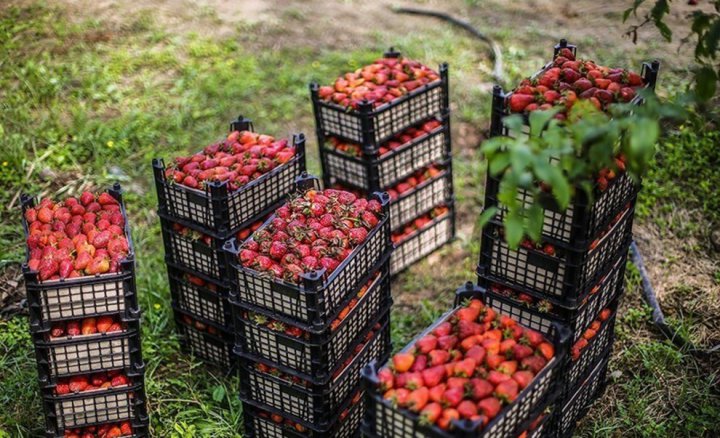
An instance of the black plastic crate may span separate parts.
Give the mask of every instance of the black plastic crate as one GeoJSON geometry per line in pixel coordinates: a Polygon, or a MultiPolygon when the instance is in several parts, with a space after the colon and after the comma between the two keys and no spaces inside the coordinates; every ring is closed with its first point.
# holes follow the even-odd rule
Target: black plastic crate
{"type": "Polygon", "coordinates": [[[186,269],[174,264],[168,263],[167,268],[173,307],[192,315],[209,321],[229,330],[233,328],[232,309],[228,301],[229,289],[227,285],[205,275],[186,269]]]}
{"type": "Polygon", "coordinates": [[[502,284],[493,282],[481,277],[478,281],[479,285],[487,290],[486,296],[487,304],[500,313],[510,316],[521,324],[545,334],[551,331],[553,323],[565,324],[572,333],[571,338],[573,342],[577,340],[602,309],[608,306],[623,290],[624,275],[626,262],[626,258],[623,254],[617,261],[611,271],[607,274],[592,288],[590,293],[577,308],[566,308],[536,299],[527,294],[521,299],[519,294],[502,284]],[[532,304],[526,300],[532,300],[532,304]]]}
{"type": "MultiPolygon", "coordinates": [[[[544,239],[553,240],[567,245],[578,246],[586,245],[598,236],[600,232],[606,228],[611,221],[629,205],[634,205],[641,185],[635,182],[628,173],[621,173],[609,183],[606,189],[602,190],[595,185],[591,199],[582,188],[577,188],[575,196],[567,209],[561,209],[551,194],[542,192],[540,196],[540,204],[543,209],[543,225],[541,233],[544,239]]],[[[500,179],[488,174],[486,183],[485,206],[490,207],[498,207],[499,211],[496,217],[498,221],[503,221],[507,210],[499,201],[500,179]]],[[[524,189],[518,189],[516,199],[521,206],[527,207],[533,203],[533,195],[524,189]]]]}
{"type": "Polygon", "coordinates": [[[179,223],[170,221],[167,216],[159,213],[161,221],[162,234],[165,247],[166,260],[175,264],[219,280],[227,277],[226,259],[223,252],[223,246],[226,239],[187,227],[179,223]],[[184,227],[185,232],[180,232],[177,227],[184,227]]]}
{"type": "MultiPolygon", "coordinates": [[[[186,220],[221,234],[226,234],[246,227],[258,217],[266,214],[293,189],[295,178],[305,170],[305,134],[296,134],[292,141],[295,148],[295,156],[289,161],[234,191],[229,190],[226,182],[210,183],[204,191],[168,182],[165,176],[165,165],[162,159],[153,159],[153,167],[160,211],[175,218],[186,220]]],[[[230,124],[231,131],[240,130],[252,130],[252,123],[240,116],[237,121],[230,124]]]]}
{"type": "Polygon", "coordinates": [[[415,138],[399,147],[381,155],[378,147],[370,145],[363,149],[361,156],[352,156],[333,148],[322,132],[318,132],[320,147],[321,162],[323,169],[323,180],[327,187],[332,180],[350,185],[366,192],[383,191],[391,187],[412,175],[416,170],[427,166],[433,163],[445,161],[451,156],[451,145],[449,115],[445,115],[438,120],[443,124],[431,132],[415,138]]]}
{"type": "Polygon", "coordinates": [[[554,410],[553,416],[548,425],[548,431],[542,435],[549,437],[568,438],[572,436],[576,426],[577,421],[584,417],[593,402],[602,395],[606,387],[606,381],[609,364],[609,357],[598,363],[591,371],[591,373],[585,377],[569,400],[559,401],[554,410]]]}
{"type": "MultiPolygon", "coordinates": [[[[391,230],[396,231],[409,222],[429,212],[434,208],[441,205],[451,203],[454,198],[454,193],[452,173],[452,164],[449,160],[438,165],[442,169],[439,174],[422,182],[408,191],[391,198],[390,205],[390,214],[391,230]]],[[[353,186],[348,186],[341,183],[330,183],[330,186],[336,186],[366,197],[370,194],[353,186]]]]}
{"type": "Polygon", "coordinates": [[[418,261],[452,240],[455,236],[455,212],[454,203],[449,203],[449,212],[435,219],[421,229],[397,244],[391,256],[390,265],[391,275],[396,275],[418,261]]]}
{"type": "MultiPolygon", "coordinates": [[[[492,137],[503,135],[515,136],[529,133],[529,126],[526,122],[522,133],[510,132],[503,122],[503,118],[511,114],[507,103],[513,93],[504,93],[501,86],[496,85],[493,90],[490,135],[492,137]]],[[[645,83],[644,89],[654,90],[656,86],[660,65],[659,61],[656,60],[651,62],[642,62],[640,74],[645,83]]],[[[536,78],[547,70],[552,67],[555,60],[561,50],[568,47],[575,54],[577,54],[577,46],[568,43],[565,39],[561,39],[558,44],[553,47],[553,59],[530,77],[532,79],[536,78]]],[[[634,104],[642,104],[643,99],[638,95],[630,102],[634,104]]]]}
{"type": "MultiPolygon", "coordinates": [[[[301,284],[295,284],[265,275],[240,265],[237,259],[242,246],[234,239],[226,242],[225,247],[230,272],[231,292],[231,300],[252,310],[269,311],[292,320],[294,325],[309,331],[320,332],[327,328],[339,311],[349,292],[358,290],[378,269],[384,258],[392,249],[390,238],[389,201],[386,194],[374,193],[373,198],[379,201],[383,208],[383,216],[376,227],[368,233],[367,237],[327,278],[323,278],[324,270],[307,273],[301,277],[301,284]]],[[[298,191],[319,187],[319,180],[306,174],[297,181],[298,191]]],[[[261,229],[269,225],[271,217],[261,229]]]]}
{"type": "Polygon", "coordinates": [[[373,326],[388,310],[392,302],[390,294],[389,266],[386,262],[367,287],[363,285],[363,294],[359,299],[355,293],[345,308],[343,318],[338,318],[322,333],[301,332],[301,334],[278,331],[257,323],[256,318],[272,319],[271,315],[256,313],[252,316],[241,306],[235,307],[236,329],[236,354],[251,361],[265,363],[282,370],[290,370],[305,380],[323,381],[328,380],[332,372],[353,354],[351,347],[359,337],[371,330],[373,326]]]}
{"type": "Polygon", "coordinates": [[[503,283],[515,290],[528,293],[562,306],[571,307],[578,307],[602,277],[612,268],[618,257],[626,253],[632,240],[632,225],[634,217],[634,209],[630,208],[623,213],[615,224],[597,241],[593,242],[583,250],[554,244],[552,256],[542,249],[527,248],[521,245],[517,250],[512,250],[506,242],[499,224],[492,222],[484,228],[479,263],[477,271],[478,276],[493,282],[503,283]]]}
{"type": "Polygon", "coordinates": [[[126,374],[129,381],[128,385],[90,391],[60,395],[54,393],[54,385],[43,389],[43,405],[50,430],[63,430],[77,428],[104,423],[130,421],[136,418],[147,417],[143,370],[126,374]]]}
{"type": "MultiPolygon", "coordinates": [[[[371,101],[361,104],[358,110],[348,109],[333,102],[327,102],[321,99],[318,94],[319,87],[317,83],[310,84],[310,88],[316,124],[317,131],[329,136],[335,136],[347,141],[358,143],[364,145],[379,145],[385,142],[395,135],[424,120],[446,113],[449,107],[448,80],[448,65],[444,63],[439,68],[440,79],[416,89],[404,96],[374,109],[371,101]]],[[[391,50],[383,56],[388,57],[399,57],[400,53],[391,50]]]]}
{"type": "Polygon", "coordinates": [[[180,339],[180,345],[182,350],[229,374],[235,370],[236,362],[233,352],[233,333],[227,331],[222,327],[202,318],[173,307],[175,326],[180,339]],[[191,324],[186,318],[190,318],[191,324]]]}
{"type": "Polygon", "coordinates": [[[35,347],[38,369],[39,380],[42,385],[50,384],[60,377],[119,369],[129,369],[138,370],[144,367],[142,359],[140,336],[140,320],[138,312],[133,319],[123,319],[124,331],[117,332],[70,336],[54,339],[49,339],[49,332],[40,332],[32,334],[35,347]]]}
{"type": "MultiPolygon", "coordinates": [[[[557,331],[552,335],[556,354],[534,378],[530,385],[520,392],[514,402],[503,410],[481,430],[477,430],[483,420],[453,422],[454,430],[445,431],[435,426],[428,426],[421,423],[418,415],[407,410],[397,408],[376,391],[379,384],[377,373],[380,367],[376,361],[363,368],[363,378],[368,406],[362,425],[363,435],[371,437],[502,437],[516,436],[529,427],[532,421],[555,400],[556,386],[567,352],[567,346],[569,334],[563,326],[557,326],[557,331]]],[[[484,290],[469,282],[456,291],[456,304],[470,298],[478,298],[484,301],[484,290]]],[[[409,351],[414,348],[416,341],[429,333],[453,314],[455,307],[441,317],[406,346],[402,351],[409,351]]]]}
{"type": "Polygon", "coordinates": [[[613,313],[611,317],[603,322],[595,337],[589,340],[587,346],[578,353],[574,352],[575,342],[571,348],[570,352],[562,371],[563,378],[559,385],[558,392],[558,400],[567,400],[576,389],[582,380],[598,362],[610,356],[613,346],[615,337],[614,332],[616,319],[617,299],[613,307],[613,313]]]}
{"type": "Polygon", "coordinates": [[[244,436],[251,438],[303,438],[307,437],[320,438],[324,437],[343,438],[356,437],[365,408],[365,399],[360,391],[352,396],[331,426],[322,429],[307,427],[286,418],[280,413],[274,411],[270,412],[260,409],[247,402],[243,404],[244,426],[244,436]]]}
{"type": "MultiPolygon", "coordinates": [[[[134,250],[129,228],[129,223],[122,197],[122,191],[120,185],[116,183],[107,192],[120,203],[121,212],[125,220],[125,236],[128,242],[129,252],[126,258],[119,263],[119,271],[115,273],[99,274],[70,279],[40,282],[37,271],[30,270],[27,264],[28,253],[22,268],[27,296],[30,327],[32,332],[48,330],[52,322],[117,313],[125,313],[128,317],[137,307],[137,292],[135,281],[134,250]]],[[[26,240],[28,236],[28,225],[25,219],[25,210],[35,206],[35,199],[27,195],[21,195],[22,221],[26,240]]]]}
{"type": "Polygon", "coordinates": [[[363,345],[357,354],[348,365],[337,370],[328,382],[320,384],[298,378],[289,373],[284,373],[285,378],[261,371],[257,368],[258,364],[240,359],[240,371],[242,376],[240,397],[243,402],[249,402],[261,408],[269,408],[284,413],[287,418],[307,426],[324,429],[333,423],[344,400],[360,388],[360,369],[372,360],[386,358],[391,348],[390,335],[389,312],[387,312],[379,324],[380,326],[376,331],[368,333],[356,343],[355,349],[363,345]]]}

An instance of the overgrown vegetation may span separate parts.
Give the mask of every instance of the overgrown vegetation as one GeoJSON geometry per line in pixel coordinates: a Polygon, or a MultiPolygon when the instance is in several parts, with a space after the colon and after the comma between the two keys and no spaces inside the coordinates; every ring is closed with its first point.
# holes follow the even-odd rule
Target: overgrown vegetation
{"type": "MultiPolygon", "coordinates": [[[[180,352],[174,332],[165,275],[150,162],[153,157],[193,151],[220,135],[239,110],[254,119],[259,130],[280,134],[300,130],[313,132],[307,84],[312,78],[328,82],[340,72],[374,59],[387,43],[381,36],[362,42],[351,52],[307,47],[267,51],[246,49],[250,31],[220,41],[194,35],[178,37],[153,21],[151,14],[130,15],[117,27],[97,20],[73,22],[63,8],[38,5],[0,8],[0,248],[0,269],[24,259],[17,198],[21,191],[59,197],[88,186],[102,187],[117,179],[125,186],[138,256],[138,283],[143,314],[143,352],[147,365],[147,390],[151,405],[152,430],[156,437],[238,436],[242,408],[237,398],[238,382],[180,352]]],[[[698,436],[720,421],[716,374],[667,343],[653,330],[646,307],[631,299],[620,324],[618,353],[612,369],[623,371],[581,429],[583,435],[698,436]]],[[[670,139],[677,147],[657,156],[658,164],[647,177],[643,204],[647,215],[670,204],[703,209],[709,216],[718,211],[712,163],[717,163],[716,135],[689,126],[670,139]]],[[[392,284],[397,299],[393,315],[393,342],[398,348],[450,306],[453,295],[448,284],[471,279],[479,248],[476,230],[440,253],[444,263],[424,262],[392,284]],[[417,299],[419,291],[431,291],[429,299],[417,299]]],[[[37,436],[43,429],[34,359],[25,316],[19,315],[0,325],[0,436],[37,436]]],[[[465,85],[477,72],[478,55],[475,45],[452,31],[436,28],[396,40],[404,52],[433,64],[448,60],[451,65],[452,101],[457,108],[454,122],[486,127],[490,96],[465,85]]],[[[476,147],[457,151],[455,170],[461,224],[474,224],[481,208],[484,165],[476,147]]],[[[546,45],[531,53],[515,48],[509,51],[507,63],[515,80],[538,68],[526,60],[547,59],[546,45]]],[[[320,170],[312,146],[309,168],[320,170]]],[[[512,32],[498,29],[498,37],[510,40],[512,32]]]]}

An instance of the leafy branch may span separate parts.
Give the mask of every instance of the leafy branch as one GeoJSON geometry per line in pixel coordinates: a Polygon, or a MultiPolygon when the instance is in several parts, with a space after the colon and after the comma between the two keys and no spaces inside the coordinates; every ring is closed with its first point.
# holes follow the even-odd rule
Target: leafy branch
{"type": "MultiPolygon", "coordinates": [[[[632,178],[640,178],[646,171],[655,151],[655,146],[660,134],[660,119],[682,117],[683,111],[675,105],[662,104],[648,91],[643,105],[617,104],[611,106],[608,113],[602,112],[586,101],[578,101],[569,112],[567,122],[562,122],[555,118],[557,110],[534,111],[529,114],[529,135],[495,137],[486,141],[481,148],[489,163],[489,174],[500,179],[498,201],[506,211],[503,222],[506,240],[515,249],[526,236],[536,242],[540,241],[544,215],[540,202],[541,195],[551,194],[560,208],[566,209],[578,190],[583,190],[591,200],[598,192],[597,175],[609,169],[616,173],[627,171],[632,178]],[[518,190],[525,190],[532,200],[526,206],[517,199],[518,190]]],[[[525,123],[521,115],[511,115],[502,120],[510,132],[520,133],[525,123]]],[[[498,208],[488,208],[480,219],[483,225],[497,215],[498,208]]]]}

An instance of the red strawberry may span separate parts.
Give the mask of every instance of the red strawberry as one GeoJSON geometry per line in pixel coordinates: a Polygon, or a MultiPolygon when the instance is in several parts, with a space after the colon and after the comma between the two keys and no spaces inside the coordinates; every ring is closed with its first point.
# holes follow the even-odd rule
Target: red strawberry
{"type": "Polygon", "coordinates": [[[445,390],[442,398],[444,406],[455,407],[462,401],[464,394],[463,388],[450,388],[445,390]]]}
{"type": "Polygon", "coordinates": [[[554,355],[554,348],[551,344],[547,342],[544,342],[540,344],[539,343],[538,350],[543,357],[548,360],[552,359],[554,355]]]}
{"type": "Polygon", "coordinates": [[[446,374],[446,370],[444,366],[440,365],[429,368],[422,371],[422,378],[425,384],[430,387],[435,387],[445,378],[446,374]]]}
{"type": "Polygon", "coordinates": [[[421,387],[414,390],[409,396],[407,402],[408,407],[411,411],[418,412],[424,408],[427,404],[429,400],[429,391],[427,387],[421,387]]]}
{"type": "Polygon", "coordinates": [[[496,386],[495,391],[495,396],[500,399],[504,401],[509,403],[515,400],[518,394],[519,388],[518,383],[512,379],[508,379],[508,380],[501,382],[496,386]]]}
{"type": "Polygon", "coordinates": [[[463,319],[460,319],[456,326],[458,336],[462,339],[466,338],[473,335],[477,335],[482,333],[483,329],[481,325],[475,322],[463,319]]]}
{"type": "Polygon", "coordinates": [[[389,368],[383,368],[378,371],[379,388],[381,392],[385,392],[388,390],[393,388],[394,384],[394,375],[389,368]]]}
{"type": "Polygon", "coordinates": [[[511,375],[517,370],[518,366],[518,365],[517,361],[512,360],[508,360],[501,363],[497,368],[498,371],[505,374],[511,375]]]}
{"type": "Polygon", "coordinates": [[[472,307],[465,307],[457,310],[454,316],[460,321],[476,321],[480,314],[480,310],[476,308],[472,307]]]}
{"type": "Polygon", "coordinates": [[[441,417],[436,424],[442,429],[446,430],[450,429],[452,425],[452,421],[456,421],[459,420],[460,416],[457,410],[452,408],[450,409],[445,409],[441,415],[441,417]]]}
{"type": "Polygon", "coordinates": [[[542,335],[538,332],[534,330],[525,328],[524,337],[526,339],[530,346],[536,347],[537,346],[544,341],[544,339],[542,335]]]}
{"type": "Polygon", "coordinates": [[[71,392],[68,384],[64,382],[62,383],[59,382],[56,386],[55,391],[57,395],[63,395],[67,394],[71,392]]]}
{"type": "Polygon", "coordinates": [[[523,370],[514,373],[512,377],[517,383],[521,390],[527,387],[533,379],[534,375],[531,371],[523,370]]]}
{"type": "Polygon", "coordinates": [[[508,101],[508,106],[512,112],[521,112],[529,105],[535,101],[534,96],[530,95],[513,93],[510,97],[508,101]]]}
{"type": "Polygon", "coordinates": [[[421,354],[416,356],[415,361],[411,369],[412,372],[419,372],[424,370],[427,368],[428,360],[427,356],[421,354]]]}
{"type": "Polygon", "coordinates": [[[493,393],[494,387],[490,382],[484,379],[478,378],[474,378],[469,380],[468,387],[468,392],[472,399],[477,401],[482,399],[493,393]]]}
{"type": "Polygon", "coordinates": [[[454,364],[453,376],[466,377],[470,377],[474,374],[476,363],[474,359],[470,358],[467,358],[463,360],[454,364]]]}
{"type": "Polygon", "coordinates": [[[462,418],[471,419],[477,415],[478,411],[475,403],[469,400],[463,400],[457,407],[458,412],[462,418]]]}
{"type": "Polygon", "coordinates": [[[450,335],[453,329],[453,327],[451,323],[446,321],[440,324],[433,330],[433,334],[439,338],[445,336],[450,335]]]}
{"type": "Polygon", "coordinates": [[[81,204],[84,206],[86,206],[95,200],[95,196],[90,192],[86,191],[84,191],[81,195],[79,199],[81,204]]]}
{"type": "Polygon", "coordinates": [[[396,372],[401,373],[409,371],[413,364],[415,359],[414,355],[410,353],[402,353],[402,352],[394,355],[392,359],[393,367],[396,372]]]}
{"type": "Polygon", "coordinates": [[[97,201],[100,205],[117,204],[117,200],[108,193],[107,192],[103,192],[98,196],[97,201]]]}
{"type": "Polygon", "coordinates": [[[432,425],[436,423],[440,416],[442,412],[442,407],[438,402],[433,402],[426,405],[423,409],[420,414],[420,423],[424,425],[432,425]]]}
{"type": "Polygon", "coordinates": [[[367,237],[368,233],[366,229],[358,227],[359,228],[353,228],[348,231],[348,236],[351,242],[355,244],[359,244],[363,242],[367,237]]]}
{"type": "Polygon", "coordinates": [[[533,355],[526,358],[521,361],[522,368],[531,370],[535,374],[541,371],[547,362],[542,356],[533,355]]]}
{"type": "Polygon", "coordinates": [[[127,385],[129,382],[126,376],[124,375],[119,375],[112,378],[111,383],[112,387],[116,387],[120,386],[127,385]]]}
{"type": "Polygon", "coordinates": [[[471,358],[475,360],[476,364],[480,364],[484,362],[486,354],[486,350],[480,345],[477,345],[470,348],[465,354],[465,358],[471,358]]]}
{"type": "Polygon", "coordinates": [[[430,334],[423,337],[417,341],[416,346],[419,352],[423,354],[427,354],[434,350],[437,345],[438,340],[434,335],[430,334]]]}
{"type": "Polygon", "coordinates": [[[69,379],[69,390],[72,392],[82,392],[87,388],[88,384],[87,377],[85,376],[74,376],[69,379]]]}
{"type": "Polygon", "coordinates": [[[446,350],[432,350],[428,355],[430,359],[430,365],[433,366],[444,364],[450,360],[450,353],[446,350]]]}
{"type": "Polygon", "coordinates": [[[423,386],[424,386],[424,382],[421,373],[417,372],[409,372],[405,374],[405,382],[404,387],[411,390],[414,390],[423,386]]]}
{"type": "Polygon", "coordinates": [[[599,315],[599,319],[602,321],[605,321],[610,318],[611,314],[612,314],[612,310],[608,308],[606,308],[601,311],[599,315]]]}
{"type": "Polygon", "coordinates": [[[438,348],[444,350],[448,351],[454,348],[458,341],[457,336],[453,335],[443,336],[438,338],[438,348]]]}
{"type": "Polygon", "coordinates": [[[97,325],[96,323],[97,331],[100,333],[105,333],[109,330],[113,323],[113,321],[112,317],[106,316],[102,316],[97,319],[97,325]]]}
{"type": "Polygon", "coordinates": [[[489,397],[481,400],[477,405],[480,412],[484,415],[490,420],[496,417],[502,407],[501,403],[497,398],[493,397],[489,397]]]}
{"type": "Polygon", "coordinates": [[[487,380],[492,384],[494,385],[498,385],[500,383],[511,379],[512,378],[508,375],[496,370],[491,370],[488,374],[487,380]]]}

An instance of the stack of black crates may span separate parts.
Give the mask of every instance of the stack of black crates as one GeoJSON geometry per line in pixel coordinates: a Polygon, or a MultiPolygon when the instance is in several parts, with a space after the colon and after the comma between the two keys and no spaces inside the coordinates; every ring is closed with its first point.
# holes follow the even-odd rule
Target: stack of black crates
{"type": "MultiPolygon", "coordinates": [[[[319,86],[315,83],[310,85],[324,181],[326,187],[341,187],[366,195],[375,192],[387,191],[391,193],[391,227],[396,247],[390,262],[391,275],[397,274],[454,238],[455,234],[455,215],[452,171],[448,82],[448,65],[440,65],[440,80],[418,88],[400,98],[376,108],[368,101],[361,103],[358,109],[348,109],[335,103],[322,100],[318,94],[319,86]],[[361,151],[358,157],[333,147],[333,141],[357,145],[361,151]],[[431,166],[433,172],[425,179],[416,183],[416,176],[428,171],[431,166]],[[423,216],[432,215],[432,220],[419,223],[423,216]],[[389,142],[402,143],[396,147],[388,147],[389,142]],[[422,127],[435,126],[428,132],[422,127]]],[[[387,58],[397,58],[402,55],[392,49],[383,55],[387,58]]]]}
{"type": "MultiPolygon", "coordinates": [[[[231,306],[228,301],[230,292],[228,281],[230,275],[222,246],[231,238],[244,239],[269,216],[293,189],[295,178],[305,170],[305,139],[301,133],[292,138],[296,153],[291,160],[234,191],[229,189],[227,181],[207,183],[203,189],[195,189],[174,182],[165,176],[166,166],[162,159],[153,159],[153,165],[159,205],[158,212],[160,219],[175,323],[184,350],[227,372],[234,370],[235,361],[233,357],[234,329],[231,306]]],[[[254,131],[253,123],[240,115],[230,126],[230,131],[254,131]]]]}
{"type": "MultiPolygon", "coordinates": [[[[619,173],[605,188],[595,187],[591,198],[579,187],[569,207],[562,211],[549,195],[542,201],[544,217],[541,245],[522,245],[516,250],[511,249],[504,240],[502,222],[505,210],[499,200],[500,179],[487,174],[485,207],[499,207],[499,212],[483,230],[479,265],[477,269],[479,285],[487,290],[486,301],[499,312],[512,316],[522,324],[548,334],[554,322],[564,324],[571,330],[571,351],[558,382],[557,399],[549,426],[544,429],[544,436],[572,436],[576,423],[585,413],[589,404],[601,393],[613,344],[616,312],[624,286],[624,275],[628,250],[631,243],[635,204],[640,185],[626,173],[619,173]]],[[[500,86],[494,89],[490,136],[509,135],[528,135],[524,132],[509,133],[501,120],[510,113],[506,103],[511,94],[504,94],[500,86]]],[[[647,88],[654,89],[659,63],[643,63],[642,75],[647,88]]],[[[532,201],[530,193],[519,189],[516,200],[523,206],[532,201]]],[[[555,57],[563,47],[576,51],[576,47],[562,40],[555,48],[555,57]]],[[[637,98],[633,103],[640,104],[642,98],[637,98]]]]}
{"type": "MultiPolygon", "coordinates": [[[[355,437],[364,409],[364,400],[360,388],[360,371],[370,360],[387,358],[391,349],[389,321],[391,302],[389,275],[389,259],[392,248],[390,241],[389,203],[385,194],[376,193],[370,196],[379,200],[383,206],[383,217],[362,243],[328,276],[322,270],[303,274],[298,285],[244,267],[237,261],[242,244],[232,239],[226,245],[232,288],[236,335],[236,353],[238,357],[244,417],[244,433],[250,437],[355,437]]],[[[297,180],[296,194],[319,188],[319,181],[312,176],[304,175],[297,180]]],[[[272,216],[261,229],[272,223],[272,216]]]]}
{"type": "MultiPolygon", "coordinates": [[[[83,432],[115,429],[128,437],[143,437],[148,435],[149,419],[147,413],[140,334],[140,315],[135,278],[134,253],[125,208],[118,183],[107,192],[118,201],[125,224],[124,229],[130,252],[119,264],[117,272],[72,278],[40,281],[38,273],[24,263],[23,272],[26,288],[31,332],[35,349],[47,437],[62,437],[83,432]],[[118,330],[97,333],[95,323],[102,318],[111,319],[118,324],[118,330]],[[93,333],[70,333],[66,328],[71,324],[83,329],[92,328],[93,333]],[[118,384],[112,377],[123,375],[125,379],[118,384]],[[94,389],[87,389],[88,384],[93,384],[94,389]]],[[[23,195],[22,202],[23,212],[35,206],[35,198],[23,195]]],[[[28,225],[23,218],[27,238],[28,225]]]]}

